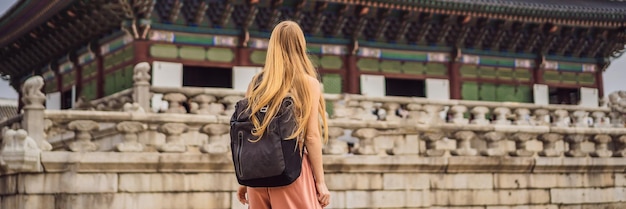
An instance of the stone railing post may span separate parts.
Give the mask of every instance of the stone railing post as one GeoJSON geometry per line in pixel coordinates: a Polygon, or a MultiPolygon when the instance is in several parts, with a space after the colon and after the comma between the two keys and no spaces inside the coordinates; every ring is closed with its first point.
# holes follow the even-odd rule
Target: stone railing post
{"type": "Polygon", "coordinates": [[[40,157],[41,150],[36,142],[33,138],[29,137],[27,132],[22,129],[16,131],[11,129],[6,129],[2,136],[2,142],[4,146],[0,153],[0,160],[3,163],[7,170],[20,172],[24,171],[31,172],[37,172],[42,171],[41,161],[40,163],[41,155],[40,157]]]}
{"type": "Polygon", "coordinates": [[[468,124],[468,119],[464,118],[465,111],[466,113],[468,109],[466,106],[456,105],[452,107],[451,107],[449,111],[454,114],[451,122],[455,124],[459,124],[463,125],[468,124]]]}
{"type": "Polygon", "coordinates": [[[487,114],[489,110],[487,107],[481,106],[476,106],[478,107],[474,107],[471,111],[474,117],[472,121],[471,120],[471,124],[485,125],[489,125],[489,120],[486,119],[486,112],[487,114]]]}
{"type": "Polygon", "coordinates": [[[97,145],[91,141],[92,137],[90,132],[99,129],[99,126],[97,122],[90,120],[78,120],[68,123],[68,129],[75,131],[75,137],[76,141],[72,142],[69,146],[70,150],[76,152],[91,152],[97,150],[97,145]]]}
{"type": "Polygon", "coordinates": [[[510,113],[510,109],[505,107],[498,107],[494,109],[493,114],[495,114],[496,118],[492,123],[498,125],[509,125],[512,123],[508,120],[508,116],[510,113]]]}
{"type": "Polygon", "coordinates": [[[608,149],[608,144],[611,140],[611,136],[603,134],[601,134],[599,135],[594,136],[593,140],[595,144],[595,151],[590,153],[591,156],[596,157],[603,157],[601,158],[611,157],[614,153],[608,149]]]}
{"type": "Polygon", "coordinates": [[[396,121],[402,119],[396,115],[396,111],[400,108],[400,104],[399,103],[391,102],[387,102],[382,105],[382,108],[386,110],[387,113],[385,119],[387,121],[396,121]]]}
{"type": "Polygon", "coordinates": [[[544,109],[537,109],[534,111],[534,115],[535,125],[540,126],[549,126],[550,124],[548,120],[549,112],[548,110],[544,109]]]}
{"type": "Polygon", "coordinates": [[[570,123],[569,119],[569,115],[568,111],[560,109],[554,112],[554,117],[553,126],[560,127],[569,127],[570,123]]]}
{"type": "Polygon", "coordinates": [[[424,114],[420,116],[424,116],[419,118],[419,123],[426,124],[440,124],[446,122],[441,118],[440,113],[444,108],[443,106],[437,105],[432,105],[428,104],[421,107],[425,114],[424,114]]]}
{"type": "Polygon", "coordinates": [[[610,127],[610,123],[609,125],[605,120],[606,115],[605,112],[604,112],[597,111],[592,113],[593,123],[593,127],[597,127],[595,128],[602,127],[610,127]]]}
{"type": "Polygon", "coordinates": [[[202,146],[201,151],[205,153],[216,154],[220,154],[227,153],[230,149],[228,138],[224,139],[223,135],[229,133],[229,126],[225,124],[209,124],[202,127],[202,132],[208,134],[208,143],[202,146]]]}
{"type": "Polygon", "coordinates": [[[182,123],[168,123],[161,125],[158,129],[158,131],[166,135],[166,143],[158,147],[159,152],[176,152],[181,153],[187,151],[187,147],[183,142],[180,135],[187,131],[187,125],[182,123]]]}
{"type": "Polygon", "coordinates": [[[513,123],[516,125],[531,125],[530,110],[525,108],[519,108],[515,110],[516,118],[515,122],[513,123]]]}
{"type": "Polygon", "coordinates": [[[422,138],[425,142],[426,150],[426,156],[438,157],[443,156],[446,152],[446,150],[438,150],[436,145],[438,141],[442,140],[444,138],[444,134],[439,132],[434,132],[430,133],[424,133],[422,134],[422,138]]]}
{"type": "Polygon", "coordinates": [[[378,134],[378,130],[371,128],[362,128],[353,132],[352,136],[359,138],[359,141],[358,146],[355,150],[356,155],[357,154],[368,155],[373,155],[377,153],[374,146],[374,139],[378,134]]]}
{"type": "Polygon", "coordinates": [[[44,105],[46,98],[41,90],[44,85],[44,79],[40,76],[33,76],[25,81],[22,87],[22,98],[24,114],[22,121],[22,126],[36,142],[41,150],[48,151],[52,149],[52,147],[45,137],[44,132],[45,125],[44,122],[44,105]]]}
{"type": "Polygon", "coordinates": [[[569,150],[565,152],[565,155],[569,157],[583,157],[587,156],[587,153],[583,152],[582,149],[582,143],[586,140],[587,136],[582,134],[568,134],[570,135],[566,135],[565,140],[567,142],[569,146],[569,150]]]}
{"type": "Polygon", "coordinates": [[[626,91],[619,91],[611,93],[608,97],[610,102],[608,104],[611,109],[612,112],[609,114],[611,118],[613,128],[614,127],[622,128],[625,126],[626,114],[626,91]]]}
{"type": "Polygon", "coordinates": [[[340,127],[329,127],[328,136],[329,134],[329,139],[328,143],[324,146],[323,152],[324,154],[337,155],[344,154],[348,153],[348,146],[346,142],[338,140],[340,136],[344,135],[344,129],[340,127]]]}
{"type": "Polygon", "coordinates": [[[539,152],[539,156],[546,157],[558,157],[562,154],[557,150],[556,149],[556,142],[562,140],[563,136],[559,134],[551,133],[545,133],[547,134],[543,134],[539,135],[538,139],[543,142],[543,150],[539,152]]]}
{"type": "Polygon", "coordinates": [[[116,125],[116,129],[120,132],[124,133],[124,141],[121,143],[116,145],[116,150],[120,152],[141,152],[144,148],[143,144],[138,142],[138,133],[146,130],[145,125],[139,122],[129,121],[124,121],[116,125]]]}
{"type": "Polygon", "coordinates": [[[226,108],[224,112],[224,115],[228,115],[228,116],[232,115],[235,111],[235,107],[237,102],[242,99],[244,98],[241,96],[229,95],[231,96],[226,96],[220,100],[220,101],[226,105],[226,108]]]}
{"type": "Polygon", "coordinates": [[[534,136],[534,135],[526,133],[516,133],[512,135],[512,138],[515,142],[515,146],[516,150],[514,151],[509,152],[509,156],[527,157],[531,156],[535,153],[526,149],[526,142],[530,141],[534,136]]]}
{"type": "Polygon", "coordinates": [[[572,115],[573,115],[574,123],[574,127],[589,127],[588,118],[588,112],[581,110],[577,110],[579,111],[575,111],[572,115]]]}
{"type": "Polygon", "coordinates": [[[451,154],[457,156],[474,156],[478,153],[476,149],[472,148],[471,147],[471,140],[475,138],[476,136],[474,132],[470,131],[459,131],[454,134],[455,139],[457,142],[457,149],[451,151],[451,154]]]}
{"type": "Polygon", "coordinates": [[[146,62],[142,62],[137,64],[134,68],[133,83],[133,101],[139,104],[146,111],[151,109],[150,106],[151,95],[150,90],[150,82],[151,78],[150,73],[150,64],[146,62]]]}
{"type": "Polygon", "coordinates": [[[187,98],[184,94],[180,93],[167,93],[162,99],[168,102],[168,108],[165,113],[187,113],[186,109],[181,105],[182,102],[186,102],[187,98]]]}
{"type": "Polygon", "coordinates": [[[408,115],[408,121],[410,121],[410,123],[418,123],[422,113],[421,111],[422,109],[422,105],[414,103],[410,103],[407,105],[408,115]]]}
{"type": "Polygon", "coordinates": [[[196,104],[197,105],[191,105],[196,107],[192,107],[190,112],[192,113],[199,114],[204,114],[217,115],[217,113],[213,113],[211,112],[210,103],[215,102],[216,100],[215,96],[209,95],[201,94],[194,97],[193,96],[192,102],[196,104]]]}
{"type": "Polygon", "coordinates": [[[497,132],[489,132],[483,135],[484,140],[487,142],[487,149],[482,151],[481,150],[481,155],[486,156],[501,156],[505,155],[504,150],[501,146],[501,142],[504,137],[505,137],[503,133],[497,132]]]}

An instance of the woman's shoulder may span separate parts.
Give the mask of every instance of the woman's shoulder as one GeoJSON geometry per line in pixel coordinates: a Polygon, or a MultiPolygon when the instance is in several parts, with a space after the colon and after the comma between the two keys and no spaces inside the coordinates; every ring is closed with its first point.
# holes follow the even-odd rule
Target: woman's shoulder
{"type": "Polygon", "coordinates": [[[307,78],[307,83],[309,87],[319,89],[320,87],[320,83],[318,79],[317,81],[317,78],[310,76],[306,76],[307,78]]]}

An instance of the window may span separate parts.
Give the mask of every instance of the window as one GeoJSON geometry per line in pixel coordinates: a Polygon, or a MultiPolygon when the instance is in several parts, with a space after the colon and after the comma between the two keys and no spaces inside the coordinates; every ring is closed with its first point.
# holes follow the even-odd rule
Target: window
{"type": "Polygon", "coordinates": [[[423,80],[398,79],[393,78],[385,78],[386,96],[397,96],[420,97],[425,97],[425,81],[423,80]]]}
{"type": "Polygon", "coordinates": [[[183,86],[200,87],[211,87],[228,88],[232,88],[233,84],[232,83],[232,70],[229,68],[202,67],[187,66],[183,66],[183,86]]]}
{"type": "Polygon", "coordinates": [[[552,104],[559,104],[576,105],[579,103],[580,99],[580,90],[577,88],[560,88],[550,87],[549,90],[549,103],[552,104]]]}

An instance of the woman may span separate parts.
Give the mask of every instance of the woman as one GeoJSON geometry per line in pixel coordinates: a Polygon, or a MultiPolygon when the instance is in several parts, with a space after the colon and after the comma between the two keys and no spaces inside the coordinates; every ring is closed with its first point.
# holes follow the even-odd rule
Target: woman
{"type": "MultiPolygon", "coordinates": [[[[328,134],[325,130],[323,139],[320,134],[323,129],[328,131],[325,113],[325,102],[321,93],[321,87],[317,79],[318,75],[306,53],[306,44],[303,32],[296,22],[285,21],[278,24],[274,29],[270,38],[265,65],[260,75],[255,76],[247,91],[246,96],[253,114],[260,111],[261,107],[268,106],[266,113],[270,117],[275,115],[283,98],[288,95],[293,97],[297,123],[296,132],[291,136],[296,136],[300,147],[304,154],[301,173],[297,180],[289,185],[281,187],[255,188],[242,186],[238,189],[238,200],[244,204],[248,203],[250,209],[264,209],[268,208],[281,209],[317,209],[328,206],[330,199],[330,193],[325,183],[322,159],[322,144],[328,140],[328,134]],[[322,122],[320,127],[320,117],[322,122]]],[[[261,123],[253,119],[258,135],[263,135],[269,123],[269,119],[261,123]]]]}

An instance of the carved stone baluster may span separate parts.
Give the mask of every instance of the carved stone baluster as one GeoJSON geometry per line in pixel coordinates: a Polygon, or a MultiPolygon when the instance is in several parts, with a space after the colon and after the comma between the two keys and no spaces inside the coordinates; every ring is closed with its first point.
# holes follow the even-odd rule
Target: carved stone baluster
{"type": "Polygon", "coordinates": [[[606,120],[606,116],[605,112],[597,111],[592,113],[593,123],[593,127],[599,128],[602,127],[610,127],[610,123],[609,125],[606,120]]]}
{"type": "Polygon", "coordinates": [[[222,154],[226,153],[230,150],[229,137],[223,137],[223,135],[229,133],[229,126],[225,124],[208,124],[203,127],[202,130],[205,134],[206,132],[209,136],[208,143],[202,146],[201,151],[205,153],[214,154],[222,154]]]}
{"type": "Polygon", "coordinates": [[[553,122],[553,126],[560,127],[569,127],[570,123],[569,119],[569,115],[568,111],[560,109],[554,112],[554,116],[555,118],[553,122]]]}
{"type": "Polygon", "coordinates": [[[91,152],[97,150],[97,145],[91,142],[92,136],[90,132],[99,129],[99,125],[97,122],[90,120],[77,120],[69,123],[68,125],[68,129],[75,131],[75,137],[76,141],[72,142],[69,146],[70,150],[76,152],[91,152]]]}
{"type": "Polygon", "coordinates": [[[540,126],[548,126],[550,125],[549,120],[549,111],[545,109],[537,109],[534,111],[534,115],[535,125],[540,126]]]}
{"type": "Polygon", "coordinates": [[[587,136],[582,134],[569,134],[571,135],[566,135],[565,140],[568,144],[569,146],[569,150],[565,152],[565,155],[569,157],[586,157],[587,153],[583,152],[582,149],[582,143],[586,140],[587,136]]]}
{"type": "Polygon", "coordinates": [[[591,156],[605,158],[610,157],[614,154],[613,153],[612,151],[608,150],[608,144],[611,140],[611,136],[605,134],[601,134],[599,135],[595,135],[593,139],[593,140],[595,144],[595,151],[590,153],[591,156]]]}
{"type": "Polygon", "coordinates": [[[163,100],[168,101],[168,110],[166,110],[166,113],[187,113],[186,109],[182,106],[182,102],[186,102],[187,99],[186,96],[180,93],[167,93],[163,98],[163,100]]]}
{"type": "Polygon", "coordinates": [[[354,109],[347,107],[347,105],[348,101],[340,99],[332,102],[333,106],[333,113],[331,116],[332,119],[342,120],[346,120],[351,118],[354,115],[353,112],[354,109]]]}
{"type": "Polygon", "coordinates": [[[548,133],[546,134],[541,134],[538,138],[539,140],[543,142],[543,150],[539,152],[539,156],[548,157],[558,157],[561,155],[560,151],[556,150],[556,142],[557,142],[563,139],[563,136],[559,134],[552,133],[548,133]]]}
{"type": "Polygon", "coordinates": [[[358,148],[357,146],[355,149],[355,154],[369,155],[373,155],[377,153],[375,148],[374,145],[374,139],[378,134],[378,130],[371,128],[362,128],[353,132],[352,136],[359,138],[358,148]]]}
{"type": "Polygon", "coordinates": [[[192,100],[192,102],[196,104],[192,106],[190,113],[201,114],[210,114],[210,103],[216,101],[216,98],[213,96],[202,94],[195,96],[192,100]]]}
{"type": "Polygon", "coordinates": [[[610,112],[609,115],[611,119],[611,126],[614,127],[619,128],[623,128],[625,125],[624,117],[622,113],[618,112],[610,112]]]}
{"type": "Polygon", "coordinates": [[[338,140],[340,136],[344,135],[344,129],[339,127],[329,127],[329,131],[328,132],[329,136],[329,140],[327,144],[324,146],[323,153],[325,154],[336,155],[347,154],[348,152],[348,146],[346,142],[338,140]]]}
{"type": "Polygon", "coordinates": [[[450,111],[453,115],[452,121],[451,122],[455,124],[459,124],[463,125],[468,124],[468,119],[464,118],[465,111],[466,113],[468,109],[466,106],[456,105],[452,107],[451,106],[450,111]]]}
{"type": "Polygon", "coordinates": [[[387,113],[385,119],[387,121],[396,121],[402,119],[396,115],[396,111],[400,108],[400,104],[399,103],[391,102],[387,102],[382,105],[382,108],[386,110],[387,113]]]}
{"type": "Polygon", "coordinates": [[[222,102],[221,104],[221,99],[217,98],[216,101],[214,101],[209,104],[208,113],[208,114],[213,115],[223,115],[225,111],[226,107],[222,102]]]}
{"type": "Polygon", "coordinates": [[[413,103],[411,103],[407,105],[408,115],[408,120],[412,123],[416,123],[420,120],[422,112],[421,113],[422,107],[422,105],[413,103]]]}
{"type": "Polygon", "coordinates": [[[457,156],[474,156],[478,153],[476,149],[471,148],[471,140],[475,138],[476,136],[474,132],[470,131],[459,131],[454,134],[455,138],[457,142],[457,149],[451,151],[451,154],[457,156]]]}
{"type": "Polygon", "coordinates": [[[619,157],[626,157],[626,135],[622,135],[620,136],[616,136],[615,139],[617,147],[616,151],[614,155],[614,156],[619,157]]]}
{"type": "Polygon", "coordinates": [[[579,110],[577,111],[576,111],[572,114],[574,119],[574,127],[589,127],[588,116],[589,113],[585,111],[579,110]]]}
{"type": "Polygon", "coordinates": [[[106,103],[106,110],[109,111],[114,111],[121,108],[122,104],[115,98],[109,98],[107,102],[106,103]]]}
{"type": "Polygon", "coordinates": [[[501,145],[502,138],[503,140],[504,138],[504,134],[499,132],[489,132],[483,135],[484,140],[487,142],[487,149],[480,152],[484,156],[502,156],[505,154],[504,150],[501,145]]]}
{"type": "Polygon", "coordinates": [[[514,151],[509,152],[510,157],[511,156],[526,157],[532,156],[535,152],[527,150],[526,146],[526,142],[530,141],[533,137],[536,137],[532,134],[524,133],[516,133],[512,135],[512,138],[515,142],[515,146],[516,150],[514,151]]]}
{"type": "Polygon", "coordinates": [[[22,101],[24,105],[23,109],[24,113],[21,125],[37,143],[41,150],[48,151],[53,148],[44,136],[44,130],[45,126],[44,121],[44,105],[46,97],[40,89],[45,85],[42,76],[34,76],[27,79],[22,86],[22,101]]]}
{"type": "Polygon", "coordinates": [[[494,109],[493,114],[495,114],[496,118],[492,123],[498,125],[509,125],[512,123],[508,120],[508,116],[510,113],[510,109],[505,107],[498,107],[494,109]]]}
{"type": "Polygon", "coordinates": [[[471,124],[486,125],[487,125],[491,122],[490,121],[486,119],[486,112],[487,114],[489,110],[487,107],[481,106],[476,106],[478,107],[474,107],[471,112],[473,114],[474,118],[471,122],[471,124]]]}
{"type": "Polygon", "coordinates": [[[515,110],[516,118],[515,122],[513,123],[516,125],[531,125],[530,110],[525,108],[519,108],[515,110]]]}
{"type": "Polygon", "coordinates": [[[440,124],[444,122],[442,118],[440,117],[440,113],[443,109],[443,107],[438,105],[424,105],[423,108],[425,114],[419,119],[419,123],[435,125],[440,124]]]}
{"type": "Polygon", "coordinates": [[[444,134],[443,134],[439,132],[434,132],[432,133],[426,133],[422,134],[422,139],[426,140],[425,141],[426,149],[426,156],[442,156],[448,151],[444,150],[438,150],[436,145],[438,141],[442,140],[444,138],[444,134]]]}
{"type": "Polygon", "coordinates": [[[374,121],[378,119],[378,116],[373,113],[374,107],[374,103],[370,101],[364,101],[360,102],[356,101],[350,101],[348,106],[355,107],[356,107],[356,110],[353,115],[352,118],[357,120],[370,121],[374,121]]]}
{"type": "Polygon", "coordinates": [[[150,70],[150,66],[148,62],[142,62],[137,64],[134,68],[133,83],[133,101],[137,103],[145,110],[150,110],[150,102],[151,98],[150,89],[150,81],[151,77],[149,72],[150,70]]]}
{"type": "Polygon", "coordinates": [[[141,152],[144,148],[143,144],[138,142],[138,133],[147,130],[143,123],[132,121],[125,121],[117,124],[116,127],[117,131],[124,133],[124,141],[121,143],[116,145],[116,150],[120,152],[141,152]]]}
{"type": "Polygon", "coordinates": [[[158,131],[166,135],[166,143],[157,148],[161,152],[186,152],[187,148],[183,142],[180,136],[183,133],[187,131],[187,125],[180,123],[168,123],[161,125],[158,129],[158,131]]]}
{"type": "Polygon", "coordinates": [[[226,105],[226,110],[224,111],[224,115],[232,115],[235,111],[235,104],[244,97],[240,96],[230,95],[232,96],[227,96],[221,99],[221,102],[226,105]]]}

